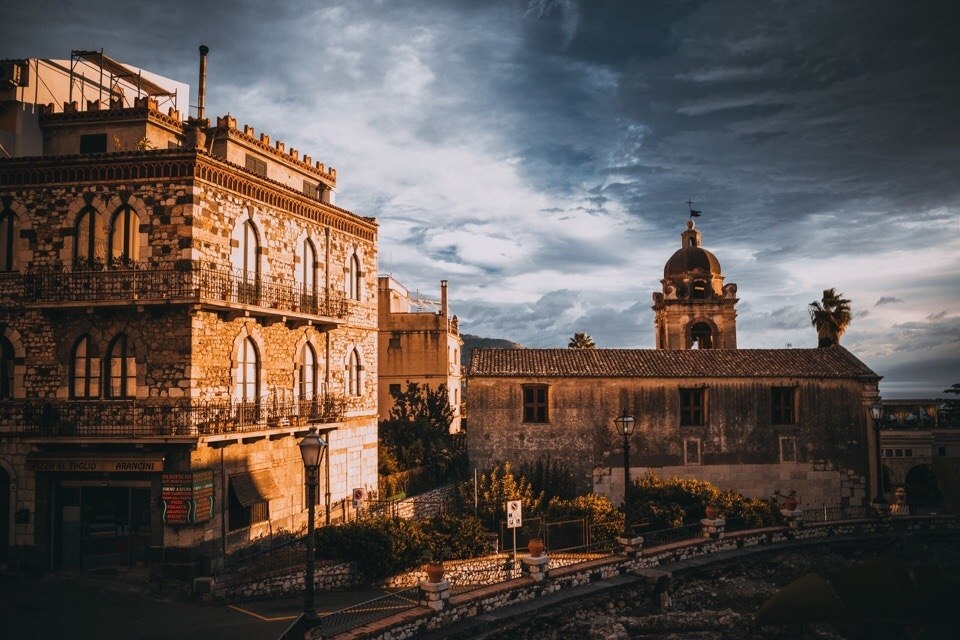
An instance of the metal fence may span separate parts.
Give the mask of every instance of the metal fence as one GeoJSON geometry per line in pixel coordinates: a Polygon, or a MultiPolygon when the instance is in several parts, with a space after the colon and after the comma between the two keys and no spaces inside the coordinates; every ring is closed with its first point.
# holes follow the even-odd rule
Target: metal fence
{"type": "Polygon", "coordinates": [[[346,300],[340,291],[333,289],[328,291],[306,286],[292,278],[286,278],[193,261],[178,261],[174,263],[121,263],[108,268],[104,264],[79,265],[74,270],[54,269],[30,272],[24,275],[24,292],[28,301],[45,303],[100,301],[105,302],[155,301],[216,302],[264,307],[326,317],[345,318],[348,310],[346,300]]]}
{"type": "Polygon", "coordinates": [[[647,548],[699,538],[702,534],[702,525],[698,522],[677,527],[650,531],[642,533],[644,540],[643,547],[647,548]]]}
{"type": "Polygon", "coordinates": [[[865,518],[874,516],[875,514],[872,510],[868,511],[867,507],[860,505],[849,505],[845,506],[840,506],[813,508],[803,509],[803,521],[807,523],[826,522],[865,518]]]}
{"type": "Polygon", "coordinates": [[[611,556],[617,553],[617,544],[615,540],[605,540],[581,546],[557,550],[551,550],[549,553],[550,561],[549,565],[551,569],[567,566],[611,556]]]}
{"type": "Polygon", "coordinates": [[[293,397],[275,393],[250,402],[230,399],[212,400],[147,398],[120,399],[28,400],[22,404],[22,428],[25,435],[39,436],[94,437],[122,437],[126,438],[176,436],[194,437],[204,435],[240,433],[292,426],[340,421],[345,411],[342,396],[327,394],[311,397],[293,397]]]}
{"type": "Polygon", "coordinates": [[[420,604],[420,587],[413,587],[387,594],[383,596],[324,615],[312,629],[313,634],[319,632],[322,637],[326,638],[356,627],[414,608],[420,604]]]}

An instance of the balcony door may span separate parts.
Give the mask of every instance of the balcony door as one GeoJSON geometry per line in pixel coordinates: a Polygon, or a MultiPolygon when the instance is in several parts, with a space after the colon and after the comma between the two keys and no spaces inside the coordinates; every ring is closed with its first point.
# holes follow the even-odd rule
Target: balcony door
{"type": "Polygon", "coordinates": [[[231,264],[234,274],[236,285],[236,302],[243,304],[259,304],[260,282],[261,275],[259,234],[252,220],[244,220],[234,231],[232,239],[231,264]]]}

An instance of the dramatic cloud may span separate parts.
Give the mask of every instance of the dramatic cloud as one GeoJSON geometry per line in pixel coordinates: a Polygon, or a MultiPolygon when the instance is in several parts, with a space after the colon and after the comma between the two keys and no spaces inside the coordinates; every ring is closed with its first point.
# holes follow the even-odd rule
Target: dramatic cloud
{"type": "Polygon", "coordinates": [[[380,222],[380,266],[414,289],[435,291],[440,278],[450,278],[454,307],[466,332],[515,340],[529,346],[563,346],[574,331],[588,332],[600,346],[653,346],[650,294],[658,288],[664,262],[678,247],[689,197],[704,213],[697,223],[740,295],[738,335],[740,346],[816,346],[806,307],[832,286],[854,302],[854,320],[842,342],[883,375],[885,394],[935,394],[960,379],[955,316],[960,288],[960,184],[956,179],[956,149],[960,147],[960,40],[955,35],[960,5],[942,0],[920,3],[804,0],[790,3],[735,0],[578,2],[574,0],[397,0],[216,5],[175,0],[160,4],[95,0],[77,6],[38,0],[6,7],[0,56],[68,57],[69,48],[100,48],[122,60],[181,81],[195,82],[197,44],[209,44],[209,113],[227,112],[339,169],[339,204],[380,222]]]}

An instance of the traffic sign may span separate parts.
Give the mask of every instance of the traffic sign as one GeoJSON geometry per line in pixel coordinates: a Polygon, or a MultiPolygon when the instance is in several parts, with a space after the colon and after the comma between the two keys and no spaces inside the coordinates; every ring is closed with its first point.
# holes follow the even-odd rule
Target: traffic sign
{"type": "Polygon", "coordinates": [[[522,523],[522,508],[520,500],[507,501],[507,528],[513,529],[521,527],[522,523]]]}
{"type": "Polygon", "coordinates": [[[353,488],[353,504],[354,508],[358,508],[365,497],[365,491],[363,487],[353,488]]]}

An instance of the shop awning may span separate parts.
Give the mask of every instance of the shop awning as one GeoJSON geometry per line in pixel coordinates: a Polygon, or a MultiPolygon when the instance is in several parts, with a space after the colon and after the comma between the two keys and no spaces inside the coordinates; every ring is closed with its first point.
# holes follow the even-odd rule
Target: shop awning
{"type": "Polygon", "coordinates": [[[272,473],[269,469],[231,475],[230,482],[238,501],[245,507],[249,507],[257,503],[277,498],[282,495],[272,473]]]}

